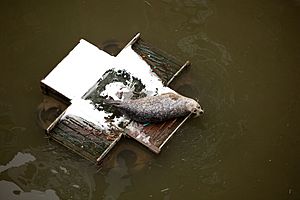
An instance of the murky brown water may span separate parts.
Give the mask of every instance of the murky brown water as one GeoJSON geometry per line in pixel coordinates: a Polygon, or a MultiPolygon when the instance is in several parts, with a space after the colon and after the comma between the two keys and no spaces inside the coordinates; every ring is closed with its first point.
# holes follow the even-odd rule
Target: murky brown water
{"type": "Polygon", "coordinates": [[[117,199],[300,199],[300,138],[299,134],[300,96],[300,1],[296,0],[232,1],[180,0],[142,1],[10,1],[1,3],[0,24],[1,28],[0,37],[1,56],[0,93],[0,199],[117,199]],[[183,60],[190,59],[193,65],[179,80],[182,84],[177,89],[183,94],[200,99],[206,111],[204,118],[191,120],[182,127],[159,156],[154,155],[134,142],[126,140],[118,146],[102,170],[97,172],[97,168],[61,146],[47,140],[37,120],[37,108],[43,99],[39,89],[39,81],[73,48],[80,38],[84,38],[100,46],[114,40],[122,46],[137,32],[141,32],[143,39],[183,60]]]}

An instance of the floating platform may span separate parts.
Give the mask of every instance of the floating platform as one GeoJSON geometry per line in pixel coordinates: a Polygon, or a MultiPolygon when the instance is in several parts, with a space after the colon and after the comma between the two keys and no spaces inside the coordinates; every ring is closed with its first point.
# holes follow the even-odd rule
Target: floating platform
{"type": "Polygon", "coordinates": [[[98,162],[102,160],[107,153],[116,145],[123,135],[125,135],[134,139],[154,152],[159,153],[163,147],[176,131],[189,117],[173,119],[159,124],[140,124],[129,119],[110,106],[103,104],[103,99],[111,98],[117,100],[122,100],[138,98],[157,95],[168,92],[175,92],[168,86],[184,68],[190,65],[189,61],[180,64],[176,59],[164,52],[155,48],[143,41],[138,33],[121,51],[117,56],[112,56],[90,43],[82,39],[75,47],[41,82],[41,88],[44,94],[51,96],[69,105],[53,122],[47,129],[47,133],[50,137],[84,157],[94,162],[98,162]]]}

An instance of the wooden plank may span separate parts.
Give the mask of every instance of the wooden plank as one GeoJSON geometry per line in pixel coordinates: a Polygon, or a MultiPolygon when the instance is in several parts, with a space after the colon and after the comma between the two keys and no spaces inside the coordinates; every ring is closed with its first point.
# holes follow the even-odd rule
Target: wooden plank
{"type": "Polygon", "coordinates": [[[151,124],[144,126],[135,122],[133,122],[128,126],[132,126],[126,130],[126,134],[144,145],[152,151],[156,153],[160,153],[161,150],[164,145],[171,137],[179,127],[182,123],[185,118],[176,118],[161,123],[151,124]]]}
{"type": "Polygon", "coordinates": [[[73,116],[64,116],[56,126],[51,130],[50,135],[54,140],[58,141],[67,147],[86,158],[94,162],[100,157],[107,153],[107,149],[112,148],[112,144],[119,140],[122,134],[121,132],[116,132],[110,133],[104,132],[95,125],[83,119],[78,118],[73,116]]]}
{"type": "MultiPolygon", "coordinates": [[[[132,46],[132,48],[136,53],[140,55],[143,60],[150,66],[154,73],[156,73],[161,79],[163,83],[167,86],[174,78],[174,76],[182,68],[183,64],[174,57],[167,53],[161,50],[154,47],[150,44],[145,42],[142,38],[139,38],[132,46]]],[[[189,61],[187,66],[189,66],[189,61]]]]}

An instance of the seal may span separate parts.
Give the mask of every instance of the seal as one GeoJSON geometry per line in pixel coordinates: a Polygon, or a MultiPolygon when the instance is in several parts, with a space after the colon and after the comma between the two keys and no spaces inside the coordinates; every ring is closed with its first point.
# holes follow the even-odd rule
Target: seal
{"type": "Polygon", "coordinates": [[[118,109],[124,114],[133,120],[142,123],[157,123],[168,120],[173,118],[186,116],[192,113],[197,117],[204,112],[198,102],[193,99],[178,94],[172,93],[166,93],[156,96],[149,96],[142,98],[131,100],[118,101],[116,100],[105,100],[104,102],[112,105],[118,109]]]}

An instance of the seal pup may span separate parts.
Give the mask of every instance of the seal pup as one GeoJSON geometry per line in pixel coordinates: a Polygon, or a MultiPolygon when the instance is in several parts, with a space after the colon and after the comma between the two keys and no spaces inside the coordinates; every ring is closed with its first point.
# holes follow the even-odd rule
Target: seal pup
{"type": "Polygon", "coordinates": [[[131,100],[117,101],[119,100],[105,100],[103,103],[110,104],[119,109],[122,113],[126,115],[133,120],[142,123],[157,123],[173,118],[186,116],[191,113],[197,117],[204,112],[198,102],[193,99],[174,93],[166,93],[156,96],[149,96],[142,98],[131,100]]]}

